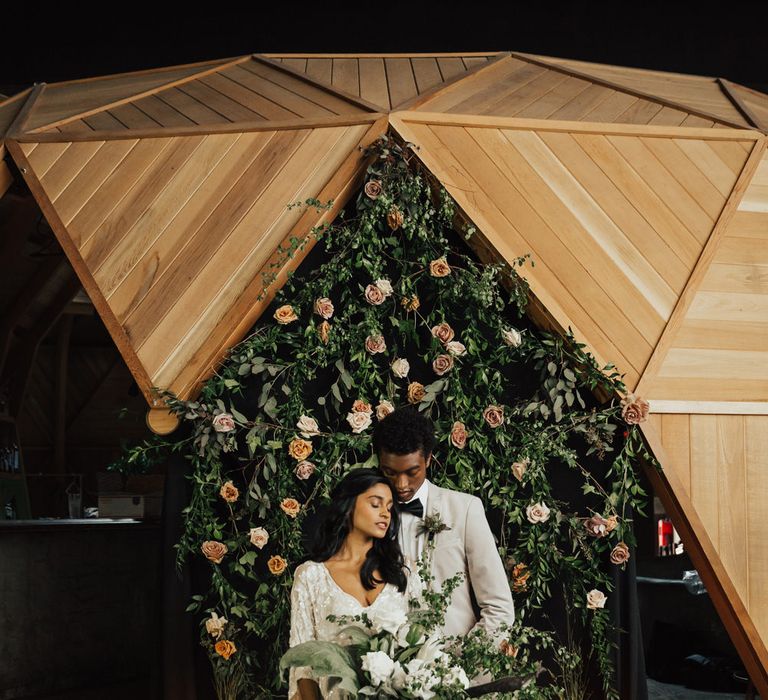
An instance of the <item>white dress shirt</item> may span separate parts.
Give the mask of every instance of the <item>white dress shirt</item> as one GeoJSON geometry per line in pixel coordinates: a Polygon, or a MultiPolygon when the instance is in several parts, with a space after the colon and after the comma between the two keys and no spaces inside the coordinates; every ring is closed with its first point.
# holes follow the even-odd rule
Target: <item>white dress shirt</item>
{"type": "MultiPolygon", "coordinates": [[[[410,513],[401,513],[401,526],[399,536],[399,541],[401,549],[409,565],[415,564],[423,551],[425,537],[422,535],[418,535],[418,526],[424,521],[410,513]]],[[[427,505],[428,494],[430,481],[426,478],[424,482],[416,492],[413,498],[405,503],[409,503],[417,499],[420,500],[424,510],[424,515],[428,514],[427,505]]]]}

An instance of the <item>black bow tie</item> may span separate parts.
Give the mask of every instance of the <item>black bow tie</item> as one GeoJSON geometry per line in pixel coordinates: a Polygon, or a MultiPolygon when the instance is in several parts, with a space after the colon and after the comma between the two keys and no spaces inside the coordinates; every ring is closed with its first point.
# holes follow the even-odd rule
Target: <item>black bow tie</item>
{"type": "Polygon", "coordinates": [[[423,518],[424,510],[423,505],[420,499],[417,498],[407,503],[399,503],[398,508],[401,513],[409,513],[419,518],[423,518]]]}

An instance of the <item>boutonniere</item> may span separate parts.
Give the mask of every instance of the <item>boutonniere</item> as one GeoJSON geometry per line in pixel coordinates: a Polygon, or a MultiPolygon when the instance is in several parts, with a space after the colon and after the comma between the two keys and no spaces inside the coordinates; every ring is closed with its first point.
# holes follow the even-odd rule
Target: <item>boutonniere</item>
{"type": "Polygon", "coordinates": [[[451,528],[443,522],[439,514],[434,514],[425,516],[417,528],[417,535],[422,535],[426,533],[428,542],[430,542],[434,539],[435,535],[441,532],[451,530],[451,528]]]}

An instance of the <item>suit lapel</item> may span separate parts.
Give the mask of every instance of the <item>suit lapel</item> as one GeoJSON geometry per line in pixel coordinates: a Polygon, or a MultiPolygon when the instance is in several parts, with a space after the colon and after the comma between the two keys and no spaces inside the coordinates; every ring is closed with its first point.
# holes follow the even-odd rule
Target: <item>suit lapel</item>
{"type": "MultiPolygon", "coordinates": [[[[430,482],[427,511],[430,516],[439,516],[441,511],[443,492],[441,488],[430,482]]],[[[434,558],[434,550],[430,557],[430,574],[434,574],[435,556],[434,558]]],[[[435,537],[434,545],[436,544],[442,533],[438,533],[435,537]]],[[[427,546],[428,542],[424,544],[427,546]]]]}

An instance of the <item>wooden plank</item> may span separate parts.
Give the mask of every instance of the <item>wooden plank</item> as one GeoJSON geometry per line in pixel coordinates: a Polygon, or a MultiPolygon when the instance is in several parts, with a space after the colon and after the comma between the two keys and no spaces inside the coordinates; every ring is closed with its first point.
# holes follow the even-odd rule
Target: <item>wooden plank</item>
{"type": "Polygon", "coordinates": [[[751,151],[754,144],[747,141],[714,141],[707,144],[728,167],[738,176],[742,169],[746,158],[751,151]]]}
{"type": "MultiPolygon", "coordinates": [[[[417,57],[411,59],[411,63],[418,93],[421,94],[430,88],[443,83],[442,76],[436,58],[431,56],[421,58],[417,57]]],[[[487,62],[483,59],[478,59],[481,65],[487,62]]]]}
{"type": "MultiPolygon", "coordinates": [[[[582,266],[559,241],[554,235],[544,239],[531,235],[532,231],[547,229],[540,218],[516,192],[504,183],[505,178],[494,163],[481,158],[476,148],[470,149],[470,156],[458,150],[459,145],[453,136],[449,142],[443,141],[444,136],[427,129],[420,129],[406,138],[422,146],[421,158],[428,154],[439,157],[439,162],[427,160],[426,165],[440,180],[464,209],[470,219],[483,231],[494,247],[507,261],[530,251],[537,265],[527,275],[534,293],[564,328],[572,326],[577,337],[589,343],[598,357],[611,357],[622,371],[632,372],[633,366],[592,318],[613,317],[608,309],[612,306],[584,271],[574,277],[574,272],[582,266]],[[567,289],[577,289],[583,281],[590,299],[589,310],[585,310],[567,289]],[[556,261],[558,265],[556,272],[549,267],[556,261]],[[521,236],[522,229],[527,231],[528,237],[521,236]],[[545,252],[541,255],[539,249],[543,244],[545,252]],[[465,193],[471,193],[470,200],[465,193]]],[[[464,133],[463,141],[470,137],[464,133]]],[[[406,128],[399,124],[398,130],[406,128]]]]}
{"type": "Polygon", "coordinates": [[[60,217],[65,226],[69,224],[85,203],[102,186],[105,181],[124,160],[138,142],[137,140],[127,140],[105,142],[55,199],[54,202],[60,217]]]}
{"type": "Polygon", "coordinates": [[[385,58],[385,66],[386,72],[391,104],[396,105],[400,104],[416,96],[418,92],[414,75],[410,60],[403,58],[385,58]]]}
{"type": "Polygon", "coordinates": [[[743,379],[730,378],[726,381],[720,378],[705,377],[661,377],[650,380],[644,385],[642,395],[655,401],[659,399],[684,401],[757,402],[765,402],[768,395],[768,381],[759,378],[743,379]]]}
{"type": "Polygon", "coordinates": [[[591,85],[551,115],[551,119],[562,120],[583,120],[586,115],[590,113],[611,97],[614,92],[601,86],[591,85]]]}
{"type": "Polygon", "coordinates": [[[183,92],[206,105],[231,122],[246,121],[252,121],[264,119],[262,115],[243,105],[200,80],[196,80],[182,85],[177,89],[183,92]]]}
{"type": "Polygon", "coordinates": [[[765,258],[764,246],[768,240],[768,230],[763,222],[763,228],[759,235],[746,237],[726,235],[722,240],[715,257],[718,263],[724,264],[747,265],[752,266],[764,264],[765,258]]]}
{"type": "Polygon", "coordinates": [[[318,58],[308,57],[306,73],[309,77],[326,84],[330,85],[332,81],[332,58],[318,58]]]}
{"type": "Polygon", "coordinates": [[[667,106],[666,106],[656,113],[648,123],[651,124],[662,124],[676,126],[681,125],[687,116],[687,112],[667,106]]]}
{"type": "Polygon", "coordinates": [[[84,117],[82,121],[86,123],[91,130],[96,131],[112,131],[121,132],[126,129],[126,125],[109,111],[106,110],[89,116],[84,117]]]}
{"type": "MultiPolygon", "coordinates": [[[[668,218],[675,222],[665,226],[663,217],[658,214],[649,216],[644,210],[649,207],[655,214],[660,208],[667,212],[667,208],[623,159],[611,156],[615,151],[605,138],[589,135],[574,136],[560,133],[542,132],[539,137],[556,153],[561,161],[595,199],[676,294],[681,292],[692,267],[692,262],[685,264],[682,255],[667,238],[676,238],[680,228],[672,213],[668,212],[668,218]]],[[[688,256],[690,261],[698,253],[697,249],[688,256]]],[[[690,240],[692,248],[695,241],[690,240]]]]}
{"type": "Polygon", "coordinates": [[[761,264],[749,265],[743,265],[721,264],[716,262],[711,265],[702,282],[700,289],[704,291],[717,291],[725,293],[747,293],[768,295],[768,249],[755,251],[763,256],[761,264]]]}
{"type": "MultiPolygon", "coordinates": [[[[126,157],[118,171],[112,173],[99,188],[97,196],[90,199],[80,208],[75,216],[67,225],[67,231],[70,237],[79,250],[94,234],[111,213],[131,191],[134,187],[139,188],[143,175],[154,161],[161,156],[171,143],[171,139],[139,141],[126,157]]],[[[54,145],[44,144],[45,149],[54,145]]]]}
{"type": "Polygon", "coordinates": [[[156,121],[146,114],[133,103],[130,103],[111,108],[110,113],[115,117],[129,129],[148,128],[154,128],[161,125],[156,121]]]}
{"type": "Polygon", "coordinates": [[[34,144],[34,148],[25,146],[22,150],[27,156],[30,166],[35,172],[36,177],[40,179],[44,177],[50,169],[57,161],[70,147],[70,142],[67,141],[63,142],[47,144],[41,148],[34,144]]]}
{"type": "Polygon", "coordinates": [[[182,173],[166,196],[172,193],[180,186],[187,185],[188,191],[178,202],[168,201],[169,209],[163,218],[150,225],[142,226],[133,236],[122,239],[125,244],[108,259],[99,271],[97,277],[114,312],[118,319],[125,319],[129,312],[146,294],[155,280],[163,275],[177,255],[219,205],[226,195],[271,140],[271,133],[243,134],[231,143],[213,144],[207,161],[202,168],[198,158],[189,164],[188,172],[182,173]]]}
{"type": "Polygon", "coordinates": [[[608,98],[583,115],[582,119],[585,121],[596,122],[607,122],[614,123],[618,117],[629,109],[640,100],[638,98],[623,92],[614,91],[608,98]]]}
{"type": "Polygon", "coordinates": [[[752,376],[758,379],[768,379],[768,350],[756,351],[737,351],[707,348],[679,348],[673,347],[669,352],[664,364],[659,372],[658,377],[693,378],[703,377],[729,379],[747,379],[752,376]]]}
{"type": "Polygon", "coordinates": [[[768,347],[768,324],[765,319],[755,322],[746,322],[734,319],[722,320],[715,323],[708,319],[702,320],[687,318],[682,324],[675,338],[674,345],[678,348],[709,348],[727,350],[739,350],[756,351],[768,347]]]}
{"type": "Polygon", "coordinates": [[[558,84],[551,90],[516,112],[517,117],[527,118],[546,119],[550,117],[558,110],[589,88],[590,84],[586,81],[571,77],[558,84]]]}
{"type": "MultiPolygon", "coordinates": [[[[662,441],[670,459],[668,463],[664,465],[666,469],[674,469],[687,494],[691,495],[691,474],[690,417],[686,415],[663,415],[661,421],[662,426],[661,431],[662,441]]],[[[656,410],[656,401],[653,405],[654,413],[656,410]]]]}
{"type": "Polygon", "coordinates": [[[307,64],[307,58],[286,58],[279,60],[288,67],[293,69],[297,71],[306,72],[307,64]]]}
{"type": "Polygon", "coordinates": [[[347,93],[358,96],[360,96],[360,82],[358,62],[357,58],[337,58],[333,60],[332,85],[343,90],[347,93]]]}
{"type": "Polygon", "coordinates": [[[719,449],[717,425],[718,417],[711,415],[690,415],[691,497],[693,505],[717,551],[721,552],[720,544],[718,482],[718,453],[719,449]]]}
{"type": "Polygon", "coordinates": [[[139,357],[143,358],[151,374],[161,386],[167,385],[203,344],[216,325],[241,295],[261,269],[276,247],[301,216],[300,207],[286,212],[286,203],[317,195],[367,130],[365,126],[312,131],[298,151],[301,157],[287,160],[279,178],[275,178],[260,199],[260,203],[252,208],[183,294],[176,296],[176,301],[164,316],[163,321],[138,349],[139,357]],[[259,237],[251,234],[256,224],[263,232],[259,237]],[[221,284],[223,268],[227,270],[225,285],[221,284]]]}
{"type": "MultiPolygon", "coordinates": [[[[232,75],[224,75],[218,73],[204,78],[201,82],[251,111],[266,120],[277,120],[290,119],[304,115],[287,107],[280,103],[261,94],[259,80],[252,86],[241,83],[232,75]]],[[[248,72],[240,69],[241,74],[245,73],[247,78],[248,72]]]]}
{"type": "Polygon", "coordinates": [[[609,286],[625,284],[627,278],[640,293],[643,299],[654,311],[644,315],[643,303],[636,297],[632,315],[647,340],[655,339],[660,330],[660,321],[667,318],[673,307],[677,296],[658,273],[629,241],[618,226],[608,217],[584,188],[563,165],[536,134],[527,134],[523,132],[503,131],[505,138],[513,144],[581,224],[583,231],[575,234],[571,239],[576,246],[583,238],[585,233],[594,239],[598,247],[583,250],[587,260],[591,256],[602,259],[601,275],[611,276],[610,260],[622,274],[625,280],[615,279],[609,286]]]}
{"type": "Polygon", "coordinates": [[[507,116],[516,116],[518,112],[566,81],[565,76],[552,72],[543,72],[530,78],[532,68],[524,67],[518,71],[512,72],[486,89],[472,94],[451,108],[452,112],[467,114],[481,114],[507,116]]]}
{"type": "Polygon", "coordinates": [[[370,102],[378,105],[388,111],[392,106],[390,101],[385,68],[383,58],[359,58],[360,84],[360,96],[370,102]]]}
{"type": "MultiPolygon", "coordinates": [[[[265,149],[261,150],[237,182],[232,186],[213,212],[188,240],[185,246],[167,266],[163,275],[157,278],[144,296],[133,306],[123,322],[138,349],[198,275],[214,256],[220,259],[220,251],[230,249],[225,243],[239,224],[286,166],[293,155],[309,135],[310,131],[275,132],[265,149]]],[[[153,377],[156,368],[148,364],[148,370],[153,377]]],[[[285,206],[285,201],[280,201],[281,208],[285,206]]]]}
{"type": "Polygon", "coordinates": [[[733,216],[731,223],[728,230],[728,239],[734,238],[751,238],[759,240],[766,240],[768,237],[766,234],[768,218],[764,214],[756,212],[744,212],[737,210],[733,216]]]}
{"type": "Polygon", "coordinates": [[[152,95],[147,97],[136,100],[133,104],[147,114],[160,125],[164,127],[193,126],[194,122],[186,116],[156,95],[152,95]]]}
{"type": "Polygon", "coordinates": [[[192,96],[174,87],[174,88],[163,91],[156,96],[161,101],[166,103],[185,117],[194,124],[203,124],[208,125],[215,124],[230,123],[229,119],[215,111],[205,104],[192,96]]]}
{"type": "Polygon", "coordinates": [[[91,270],[97,270],[110,255],[120,241],[151,205],[155,197],[174,177],[177,170],[190,160],[205,138],[201,136],[176,139],[161,152],[142,173],[141,180],[114,206],[109,215],[87,239],[83,239],[80,246],[80,253],[91,270]]]}
{"type": "Polygon", "coordinates": [[[742,415],[768,415],[768,401],[756,401],[752,402],[740,401],[687,401],[658,399],[653,398],[652,410],[657,414],[706,414],[727,415],[731,414],[742,415]]]}
{"type": "Polygon", "coordinates": [[[718,510],[719,550],[723,564],[728,571],[742,601],[747,605],[749,600],[748,589],[747,532],[745,474],[744,417],[735,415],[717,416],[718,453],[718,477],[717,484],[719,500],[718,510]]]}
{"type": "Polygon", "coordinates": [[[432,54],[437,56],[438,67],[445,82],[461,75],[466,72],[466,68],[461,58],[459,57],[441,57],[440,55],[432,54]]]}
{"type": "Polygon", "coordinates": [[[712,143],[688,139],[673,139],[672,142],[694,163],[709,177],[713,184],[723,196],[728,197],[737,177],[746,159],[741,158],[739,168],[735,171],[720,158],[716,150],[712,147],[712,143]]]}
{"type": "Polygon", "coordinates": [[[768,492],[768,471],[765,467],[768,450],[768,417],[762,416],[744,417],[746,445],[745,456],[745,508],[747,517],[748,607],[755,625],[764,640],[768,637],[768,588],[765,584],[768,579],[768,549],[765,545],[764,532],[765,523],[768,518],[768,500],[765,496],[768,492]]]}
{"type": "Polygon", "coordinates": [[[103,144],[103,142],[89,142],[85,144],[72,144],[57,160],[40,180],[41,184],[52,203],[78,174],[103,144]]]}
{"type": "Polygon", "coordinates": [[[29,91],[19,109],[8,126],[4,137],[9,138],[16,138],[27,130],[27,126],[32,112],[45,89],[46,83],[39,83],[30,88],[29,91]]]}
{"type": "Polygon", "coordinates": [[[736,320],[750,322],[764,322],[768,317],[768,297],[761,294],[733,293],[726,295],[719,292],[699,291],[691,303],[686,318],[713,321],[727,321],[736,320]]]}

